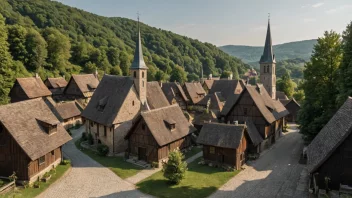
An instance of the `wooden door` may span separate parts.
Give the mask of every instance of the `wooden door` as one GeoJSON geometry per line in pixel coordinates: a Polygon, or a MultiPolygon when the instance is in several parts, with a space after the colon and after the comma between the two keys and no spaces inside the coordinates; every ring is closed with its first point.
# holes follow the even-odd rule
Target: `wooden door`
{"type": "Polygon", "coordinates": [[[138,159],[141,160],[147,161],[146,150],[146,148],[138,147],[138,159]]]}

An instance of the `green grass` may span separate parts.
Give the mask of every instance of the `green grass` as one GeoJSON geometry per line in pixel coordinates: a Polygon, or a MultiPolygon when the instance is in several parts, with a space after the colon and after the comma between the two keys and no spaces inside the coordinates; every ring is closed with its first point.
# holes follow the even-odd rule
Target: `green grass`
{"type": "Polygon", "coordinates": [[[0,197],[8,198],[9,197],[21,197],[30,198],[35,197],[41,193],[45,190],[52,184],[62,176],[71,166],[70,164],[66,165],[58,165],[56,168],[56,173],[52,175],[51,179],[46,183],[44,182],[40,182],[40,188],[35,188],[31,187],[24,189],[26,188],[18,188],[4,195],[0,195],[0,197]]]}
{"type": "Polygon", "coordinates": [[[100,156],[93,151],[88,149],[82,148],[80,145],[81,140],[77,140],[75,143],[76,147],[82,151],[84,153],[102,165],[108,168],[112,171],[117,175],[123,179],[130,177],[134,175],[135,175],[143,169],[140,167],[125,161],[123,157],[118,157],[100,156]]]}
{"type": "Polygon", "coordinates": [[[196,147],[192,147],[191,151],[189,151],[186,153],[184,153],[185,159],[187,159],[198,153],[202,151],[202,148],[199,148],[195,146],[196,147]]]}
{"type": "Polygon", "coordinates": [[[208,196],[214,192],[221,186],[238,173],[240,171],[235,171],[229,172],[225,171],[221,168],[210,167],[205,165],[198,165],[198,162],[202,159],[198,158],[198,159],[188,165],[188,170],[186,173],[186,177],[182,180],[180,184],[176,185],[170,185],[167,181],[163,176],[163,172],[160,171],[147,178],[143,180],[137,184],[138,189],[145,193],[158,197],[173,198],[186,198],[190,197],[195,198],[202,198],[208,196]]]}

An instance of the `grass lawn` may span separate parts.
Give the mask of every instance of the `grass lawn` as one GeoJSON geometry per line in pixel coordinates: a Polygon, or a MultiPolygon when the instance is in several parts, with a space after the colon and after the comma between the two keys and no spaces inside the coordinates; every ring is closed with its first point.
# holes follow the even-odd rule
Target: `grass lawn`
{"type": "Polygon", "coordinates": [[[137,184],[138,189],[145,193],[158,197],[177,198],[202,198],[208,196],[214,192],[221,186],[238,173],[240,171],[235,171],[229,172],[225,171],[221,168],[210,167],[205,165],[198,165],[198,162],[202,159],[200,158],[193,162],[188,165],[188,170],[185,179],[181,181],[181,183],[177,185],[172,185],[168,184],[166,179],[163,176],[162,170],[156,173],[142,181],[137,184]]]}
{"type": "Polygon", "coordinates": [[[45,190],[52,184],[62,176],[62,175],[72,166],[68,164],[66,165],[58,165],[56,168],[56,173],[52,175],[51,179],[47,182],[40,182],[40,188],[36,188],[30,187],[25,189],[25,188],[20,187],[4,195],[0,195],[0,197],[12,197],[21,197],[30,198],[35,197],[45,190]]]}
{"type": "Polygon", "coordinates": [[[76,147],[82,151],[84,153],[102,165],[108,168],[112,171],[117,175],[123,179],[130,177],[136,174],[142,170],[142,167],[140,167],[125,161],[123,157],[118,157],[100,156],[93,151],[88,149],[82,148],[80,145],[81,140],[77,140],[75,143],[76,147]]]}
{"type": "Polygon", "coordinates": [[[195,146],[193,147],[192,147],[191,151],[189,151],[186,153],[184,153],[185,159],[187,159],[198,153],[202,151],[202,148],[199,148],[195,146]]]}

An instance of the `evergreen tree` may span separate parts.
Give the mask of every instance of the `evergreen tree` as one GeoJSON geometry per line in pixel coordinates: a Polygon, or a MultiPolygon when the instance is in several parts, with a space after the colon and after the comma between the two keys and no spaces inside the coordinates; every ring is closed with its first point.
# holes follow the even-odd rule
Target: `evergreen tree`
{"type": "Polygon", "coordinates": [[[169,153],[168,160],[168,162],[163,165],[163,167],[164,177],[168,179],[171,183],[175,184],[179,184],[181,181],[181,180],[185,178],[185,173],[187,170],[187,164],[184,160],[184,155],[179,151],[181,150],[177,149],[169,153]]]}
{"type": "Polygon", "coordinates": [[[282,77],[282,78],[278,80],[277,85],[277,87],[279,91],[283,91],[289,98],[291,98],[294,92],[294,85],[288,72],[287,70],[286,72],[282,77]]]}
{"type": "Polygon", "coordinates": [[[343,57],[340,68],[339,69],[338,77],[339,87],[338,85],[339,91],[338,100],[338,104],[341,105],[344,103],[348,96],[352,96],[352,20],[348,25],[346,29],[343,33],[343,57]]]}
{"type": "Polygon", "coordinates": [[[305,66],[304,77],[305,80],[302,85],[305,94],[305,98],[299,115],[300,131],[303,135],[303,137],[306,142],[310,142],[318,133],[336,111],[336,103],[335,103],[337,94],[336,83],[336,72],[340,64],[342,56],[340,35],[332,31],[324,33],[324,37],[318,39],[317,43],[314,47],[314,51],[310,60],[305,66]]]}

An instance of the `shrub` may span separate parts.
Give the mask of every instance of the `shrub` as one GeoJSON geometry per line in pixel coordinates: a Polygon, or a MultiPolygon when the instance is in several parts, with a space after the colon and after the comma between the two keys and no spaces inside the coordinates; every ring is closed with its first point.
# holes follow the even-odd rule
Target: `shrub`
{"type": "Polygon", "coordinates": [[[33,187],[36,188],[40,188],[40,183],[41,182],[37,181],[33,183],[33,187]]]}
{"type": "Polygon", "coordinates": [[[183,178],[184,180],[186,169],[187,171],[187,164],[184,160],[184,155],[179,151],[181,150],[177,149],[169,153],[168,162],[163,164],[163,167],[164,177],[168,179],[171,183],[175,184],[179,184],[180,183],[183,178]]]}
{"type": "Polygon", "coordinates": [[[50,173],[48,172],[46,172],[43,176],[43,178],[46,178],[50,177],[50,173]]]}
{"type": "Polygon", "coordinates": [[[102,156],[106,156],[109,152],[109,147],[103,144],[99,144],[97,147],[98,155],[102,156]]]}
{"type": "Polygon", "coordinates": [[[30,187],[29,182],[28,181],[24,181],[23,183],[23,187],[26,189],[30,187]]]}
{"type": "Polygon", "coordinates": [[[9,176],[9,179],[12,181],[16,181],[17,179],[16,173],[14,171],[13,174],[9,176]]]}
{"type": "Polygon", "coordinates": [[[92,134],[90,133],[88,133],[87,138],[88,144],[93,145],[94,144],[94,140],[92,134]]]}
{"type": "Polygon", "coordinates": [[[87,139],[87,133],[85,132],[83,132],[81,137],[81,141],[86,141],[87,139]]]}
{"type": "Polygon", "coordinates": [[[2,180],[0,180],[0,187],[3,186],[5,182],[2,180]]]}
{"type": "Polygon", "coordinates": [[[154,168],[159,168],[159,162],[152,162],[151,166],[154,168]]]}
{"type": "Polygon", "coordinates": [[[70,160],[63,160],[63,162],[62,160],[60,164],[63,165],[67,165],[71,163],[70,160]]]}

